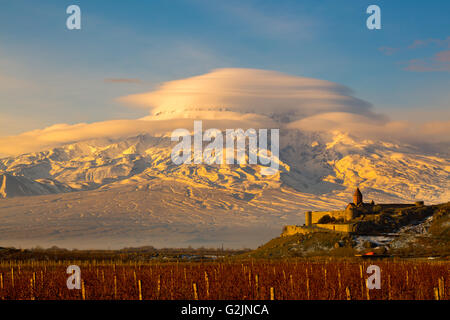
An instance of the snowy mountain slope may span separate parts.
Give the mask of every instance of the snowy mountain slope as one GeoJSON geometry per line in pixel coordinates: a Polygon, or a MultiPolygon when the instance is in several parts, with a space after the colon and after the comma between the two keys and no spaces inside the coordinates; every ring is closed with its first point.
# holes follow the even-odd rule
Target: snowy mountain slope
{"type": "Polygon", "coordinates": [[[155,137],[144,135],[118,140],[102,139],[80,142],[41,152],[27,154],[14,158],[0,159],[0,171],[17,177],[22,177],[45,184],[54,183],[67,188],[48,188],[56,192],[66,191],[69,187],[75,190],[90,190],[98,188],[107,188],[113,184],[123,184],[154,179],[173,178],[199,186],[222,189],[236,189],[247,190],[252,189],[279,188],[282,184],[297,191],[315,195],[344,192],[358,185],[370,196],[379,201],[391,200],[445,202],[450,198],[449,189],[450,162],[448,158],[422,153],[417,148],[410,146],[400,146],[384,142],[358,141],[343,133],[321,134],[289,130],[282,133],[280,144],[280,173],[272,176],[260,175],[261,166],[247,165],[174,165],[170,159],[171,148],[176,144],[166,137],[155,137]]]}
{"type": "Polygon", "coordinates": [[[366,199],[372,199],[378,202],[400,201],[400,202],[420,200],[435,203],[447,202],[450,198],[450,159],[448,155],[438,155],[425,152],[415,146],[401,145],[380,141],[360,140],[340,132],[334,132],[326,134],[306,134],[299,131],[290,131],[284,138],[285,146],[281,150],[281,159],[289,165],[291,171],[282,173],[282,180],[299,191],[316,194],[348,192],[358,185],[363,191],[366,199]]]}
{"type": "Polygon", "coordinates": [[[69,187],[56,181],[43,179],[32,180],[22,176],[15,176],[5,173],[0,175],[0,198],[14,197],[19,196],[43,195],[45,194],[60,193],[69,192],[73,190],[69,187]]]}
{"type": "Polygon", "coordinates": [[[231,190],[200,187],[171,179],[154,179],[144,183],[117,185],[109,188],[61,194],[25,197],[17,197],[0,201],[0,243],[5,246],[10,245],[26,247],[40,245],[44,247],[54,245],[81,248],[121,248],[125,246],[138,246],[150,244],[160,247],[177,246],[206,246],[217,247],[223,244],[229,248],[255,247],[266,240],[279,234],[284,224],[303,224],[303,211],[309,208],[330,208],[344,205],[345,199],[331,201],[325,197],[313,197],[282,188],[264,190],[255,195],[231,190]]]}

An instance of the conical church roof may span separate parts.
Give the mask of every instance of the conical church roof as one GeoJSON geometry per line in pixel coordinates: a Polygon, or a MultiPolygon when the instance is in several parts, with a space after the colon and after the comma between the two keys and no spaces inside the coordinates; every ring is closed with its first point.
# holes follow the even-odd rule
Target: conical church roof
{"type": "Polygon", "coordinates": [[[354,204],[358,206],[358,205],[362,204],[363,200],[362,202],[362,194],[359,189],[360,188],[356,188],[355,192],[353,196],[354,204]]]}

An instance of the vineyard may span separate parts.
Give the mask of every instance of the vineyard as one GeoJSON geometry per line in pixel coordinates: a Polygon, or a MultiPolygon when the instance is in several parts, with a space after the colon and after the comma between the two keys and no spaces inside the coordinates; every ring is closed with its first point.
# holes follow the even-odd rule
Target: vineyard
{"type": "Polygon", "coordinates": [[[450,297],[448,285],[449,277],[449,261],[367,261],[343,260],[315,261],[297,260],[275,261],[250,260],[241,262],[207,262],[199,263],[187,262],[153,263],[133,262],[61,261],[55,262],[33,261],[0,261],[0,300],[15,299],[37,300],[56,299],[127,299],[136,300],[159,299],[210,299],[214,300],[231,299],[239,300],[318,299],[360,300],[387,299],[435,299],[448,300],[450,297]],[[377,264],[381,270],[381,289],[367,289],[366,280],[368,276],[366,269],[371,264],[377,264]],[[68,290],[66,283],[69,276],[66,272],[68,265],[78,265],[81,269],[81,289],[68,290]]]}

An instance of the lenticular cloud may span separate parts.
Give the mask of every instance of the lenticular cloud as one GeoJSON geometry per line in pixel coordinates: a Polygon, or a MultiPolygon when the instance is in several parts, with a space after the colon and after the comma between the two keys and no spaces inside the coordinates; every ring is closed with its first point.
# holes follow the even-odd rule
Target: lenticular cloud
{"type": "Polygon", "coordinates": [[[164,83],[155,91],[121,97],[121,101],[151,109],[151,118],[165,119],[182,118],[222,119],[231,118],[239,118],[246,114],[254,114],[261,115],[285,122],[289,122],[322,113],[341,112],[359,114],[371,117],[376,117],[371,111],[371,105],[363,100],[353,97],[350,89],[342,85],[328,81],[288,75],[279,72],[255,69],[247,69],[229,68],[227,69],[218,69],[206,74],[164,83]]]}

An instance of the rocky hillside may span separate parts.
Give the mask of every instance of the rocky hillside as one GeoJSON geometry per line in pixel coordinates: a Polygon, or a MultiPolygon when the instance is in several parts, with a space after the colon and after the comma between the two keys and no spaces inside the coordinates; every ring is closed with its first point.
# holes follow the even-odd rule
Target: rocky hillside
{"type": "Polygon", "coordinates": [[[375,229],[369,231],[384,230],[386,234],[372,235],[357,234],[353,235],[324,231],[304,235],[300,234],[286,237],[277,237],[268,242],[257,249],[244,255],[251,257],[281,258],[290,257],[333,256],[353,256],[370,252],[385,256],[410,257],[441,257],[446,258],[450,257],[450,202],[444,204],[420,207],[411,207],[406,212],[380,213],[383,217],[393,217],[382,221],[378,219],[373,219],[375,229]]]}

